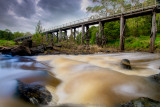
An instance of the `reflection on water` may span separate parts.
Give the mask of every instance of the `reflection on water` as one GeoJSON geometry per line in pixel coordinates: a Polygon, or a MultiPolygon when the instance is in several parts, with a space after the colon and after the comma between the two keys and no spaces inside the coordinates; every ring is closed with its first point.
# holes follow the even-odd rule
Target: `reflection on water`
{"type": "MultiPolygon", "coordinates": [[[[5,102],[6,97],[10,102],[16,102],[12,100],[12,96],[16,90],[17,84],[17,78],[25,82],[30,83],[34,82],[41,81],[46,83],[47,89],[51,91],[53,99],[50,105],[61,104],[68,104],[84,105],[88,107],[93,107],[98,104],[104,107],[113,107],[118,104],[130,101],[130,100],[141,97],[148,97],[155,100],[160,100],[160,85],[149,77],[150,76],[159,73],[160,61],[160,55],[156,54],[142,53],[117,53],[115,54],[106,54],[84,55],[80,55],[76,56],[72,55],[57,55],[30,57],[22,57],[0,56],[0,102],[6,103],[5,102]],[[120,67],[120,63],[122,59],[129,59],[131,63],[132,70],[126,70],[120,67]],[[49,65],[51,67],[50,72],[45,72],[48,71],[48,66],[45,65],[49,65]],[[39,60],[39,63],[35,62],[39,60]],[[8,99],[11,98],[11,101],[8,99]]],[[[7,105],[6,107],[11,107],[7,105]]]]}

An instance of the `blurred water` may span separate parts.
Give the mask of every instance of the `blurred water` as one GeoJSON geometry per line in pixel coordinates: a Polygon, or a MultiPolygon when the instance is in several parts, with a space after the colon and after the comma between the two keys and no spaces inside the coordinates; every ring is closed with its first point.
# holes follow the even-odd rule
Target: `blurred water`
{"type": "MultiPolygon", "coordinates": [[[[27,83],[36,82],[48,82],[47,87],[52,94],[53,98],[50,105],[71,103],[72,104],[90,104],[92,105],[97,104],[108,105],[105,107],[114,107],[114,105],[124,102],[126,102],[136,98],[143,97],[148,97],[160,101],[160,84],[150,80],[149,76],[160,73],[160,54],[140,53],[115,53],[113,54],[104,54],[84,55],[80,55],[76,56],[72,55],[53,55],[30,57],[15,57],[4,55],[0,55],[0,105],[3,100],[3,103],[12,97],[16,90],[17,86],[17,79],[27,83]],[[122,59],[129,59],[131,63],[132,70],[127,70],[120,67],[120,63],[122,59]],[[49,71],[48,73],[48,66],[52,67],[49,71]],[[50,76],[52,78],[47,78],[50,76]]],[[[2,107],[10,107],[11,105],[7,106],[2,107]]]]}
{"type": "MultiPolygon", "coordinates": [[[[123,53],[105,54],[83,55],[73,56],[75,55],[58,55],[38,56],[37,59],[38,60],[46,63],[53,67],[51,71],[55,76],[55,77],[59,79],[63,82],[56,88],[56,94],[58,98],[58,104],[67,104],[65,103],[74,104],[83,104],[87,107],[91,107],[97,104],[102,105],[106,105],[103,107],[116,107],[115,105],[126,102],[141,97],[148,97],[152,99],[160,101],[160,84],[157,82],[150,79],[150,75],[160,74],[160,54],[140,53],[136,53],[123,53]],[[129,59],[133,70],[128,70],[121,68],[120,63],[122,59],[129,59]]],[[[54,79],[52,82],[54,83],[54,79]]]]}
{"type": "MultiPolygon", "coordinates": [[[[23,81],[28,79],[28,80],[32,78],[37,78],[41,76],[45,76],[44,77],[48,75],[46,71],[44,69],[48,68],[46,67],[42,64],[36,62],[34,57],[14,57],[7,55],[0,55],[0,98],[12,97],[14,94],[16,90],[17,86],[17,81],[15,80],[19,79],[23,81]]],[[[24,81],[27,82],[33,82],[31,81],[24,81]]],[[[35,81],[32,79],[34,83],[36,80],[35,81]]],[[[39,81],[41,81],[40,79],[39,81]]]]}

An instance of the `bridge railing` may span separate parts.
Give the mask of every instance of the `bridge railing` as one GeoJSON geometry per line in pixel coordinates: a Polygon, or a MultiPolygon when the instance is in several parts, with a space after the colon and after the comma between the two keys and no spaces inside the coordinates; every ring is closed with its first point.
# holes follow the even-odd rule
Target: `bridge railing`
{"type": "Polygon", "coordinates": [[[155,0],[147,1],[149,0],[142,2],[144,3],[135,4],[130,2],[130,3],[122,8],[117,9],[110,11],[109,12],[98,15],[93,15],[87,18],[82,19],[71,22],[61,25],[50,28],[43,31],[44,32],[52,31],[53,30],[58,29],[69,26],[82,23],[89,21],[95,20],[108,17],[116,15],[125,13],[130,12],[136,11],[141,9],[145,9],[153,7],[159,5],[157,2],[157,0],[155,0]]]}

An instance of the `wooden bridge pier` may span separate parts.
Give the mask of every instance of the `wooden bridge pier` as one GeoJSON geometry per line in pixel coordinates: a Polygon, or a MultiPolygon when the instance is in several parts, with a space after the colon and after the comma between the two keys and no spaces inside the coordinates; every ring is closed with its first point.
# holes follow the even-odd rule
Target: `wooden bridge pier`
{"type": "Polygon", "coordinates": [[[123,51],[124,51],[125,37],[125,24],[126,20],[123,15],[121,15],[120,20],[120,50],[123,51]]]}
{"type": "Polygon", "coordinates": [[[102,26],[102,22],[100,20],[99,25],[99,37],[101,41],[102,39],[102,28],[103,30],[102,26]]]}
{"type": "Polygon", "coordinates": [[[85,25],[82,25],[82,29],[81,40],[81,45],[83,45],[84,41],[83,40],[85,33],[85,25]]]}
{"type": "Polygon", "coordinates": [[[52,38],[51,36],[52,41],[54,41],[55,35],[53,31],[52,34],[52,38]]]}
{"type": "Polygon", "coordinates": [[[150,52],[153,53],[155,49],[155,42],[157,30],[156,16],[156,9],[154,9],[152,16],[152,25],[150,39],[150,52]]]}
{"type": "Polygon", "coordinates": [[[104,43],[104,22],[100,21],[99,22],[99,38],[98,39],[102,47],[103,47],[104,43]]]}
{"type": "Polygon", "coordinates": [[[74,28],[74,42],[76,38],[76,28],[74,28]]]}
{"type": "Polygon", "coordinates": [[[68,40],[67,31],[66,29],[64,32],[64,39],[67,40],[68,40]]]}
{"type": "Polygon", "coordinates": [[[59,29],[59,42],[61,42],[62,38],[62,29],[59,29]]]}
{"type": "Polygon", "coordinates": [[[89,25],[86,25],[86,31],[87,35],[86,33],[86,38],[90,37],[89,36],[89,25]]]}
{"type": "Polygon", "coordinates": [[[48,43],[49,38],[48,37],[49,33],[46,33],[45,38],[46,36],[46,40],[48,43]]]}
{"type": "Polygon", "coordinates": [[[57,44],[59,41],[59,36],[58,38],[59,34],[58,36],[58,31],[56,32],[57,34],[57,44]]]}
{"type": "Polygon", "coordinates": [[[70,32],[71,34],[69,35],[73,37],[73,28],[70,28],[70,32]]]}

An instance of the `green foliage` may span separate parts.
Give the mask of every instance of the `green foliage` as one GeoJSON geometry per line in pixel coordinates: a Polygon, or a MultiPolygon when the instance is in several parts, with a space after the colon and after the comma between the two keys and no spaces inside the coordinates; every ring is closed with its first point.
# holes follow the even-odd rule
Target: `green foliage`
{"type": "Polygon", "coordinates": [[[90,44],[96,44],[96,34],[98,31],[98,27],[93,26],[89,29],[90,33],[90,37],[91,35],[90,40],[90,44]]]}
{"type": "Polygon", "coordinates": [[[74,41],[74,37],[72,33],[69,37],[69,41],[74,41]]]}
{"type": "Polygon", "coordinates": [[[37,45],[43,44],[47,44],[47,39],[45,35],[42,35],[38,33],[37,33],[33,35],[32,39],[36,44],[37,45]]]}
{"type": "Polygon", "coordinates": [[[81,42],[81,37],[82,33],[81,32],[76,36],[76,40],[77,44],[79,44],[80,46],[81,42]]]}
{"type": "MultiPolygon", "coordinates": [[[[150,36],[149,35],[147,36],[143,36],[135,37],[131,36],[126,38],[125,41],[125,48],[128,50],[148,50],[150,46],[150,36]]],[[[119,48],[119,39],[115,40],[113,40],[108,42],[106,46],[106,47],[119,48]]],[[[155,45],[156,48],[160,48],[160,33],[158,33],[156,38],[155,45]]]]}
{"type": "Polygon", "coordinates": [[[14,38],[16,38],[24,36],[24,34],[19,32],[14,32],[14,38]]]}
{"type": "Polygon", "coordinates": [[[0,39],[9,40],[15,39],[14,38],[14,36],[10,30],[6,29],[7,30],[2,31],[4,30],[0,30],[0,39]]]}
{"type": "Polygon", "coordinates": [[[104,35],[107,37],[108,41],[113,40],[115,40],[119,38],[120,32],[120,22],[119,21],[115,21],[113,22],[109,22],[105,23],[104,28],[104,35]]]}
{"type": "MultiPolygon", "coordinates": [[[[6,29],[7,30],[0,30],[0,39],[3,40],[13,40],[19,37],[21,37],[25,35],[24,33],[16,32],[12,33],[10,30],[6,29]]],[[[29,33],[25,33],[28,34],[32,35],[32,34],[28,32],[29,33]]]]}
{"type": "Polygon", "coordinates": [[[15,42],[13,41],[4,40],[0,40],[0,46],[4,46],[11,47],[15,46],[15,42]]]}
{"type": "MultiPolygon", "coordinates": [[[[126,11],[130,11],[131,10],[131,6],[132,6],[132,10],[137,10],[135,9],[140,8],[140,5],[142,8],[142,2],[139,1],[141,0],[92,0],[93,4],[94,3],[96,4],[90,7],[87,7],[86,9],[88,12],[97,13],[101,15],[102,14],[106,14],[110,15],[110,14],[122,12],[126,11]]],[[[155,4],[155,0],[144,0],[143,3],[144,8],[146,6],[150,6],[155,4]]]]}

